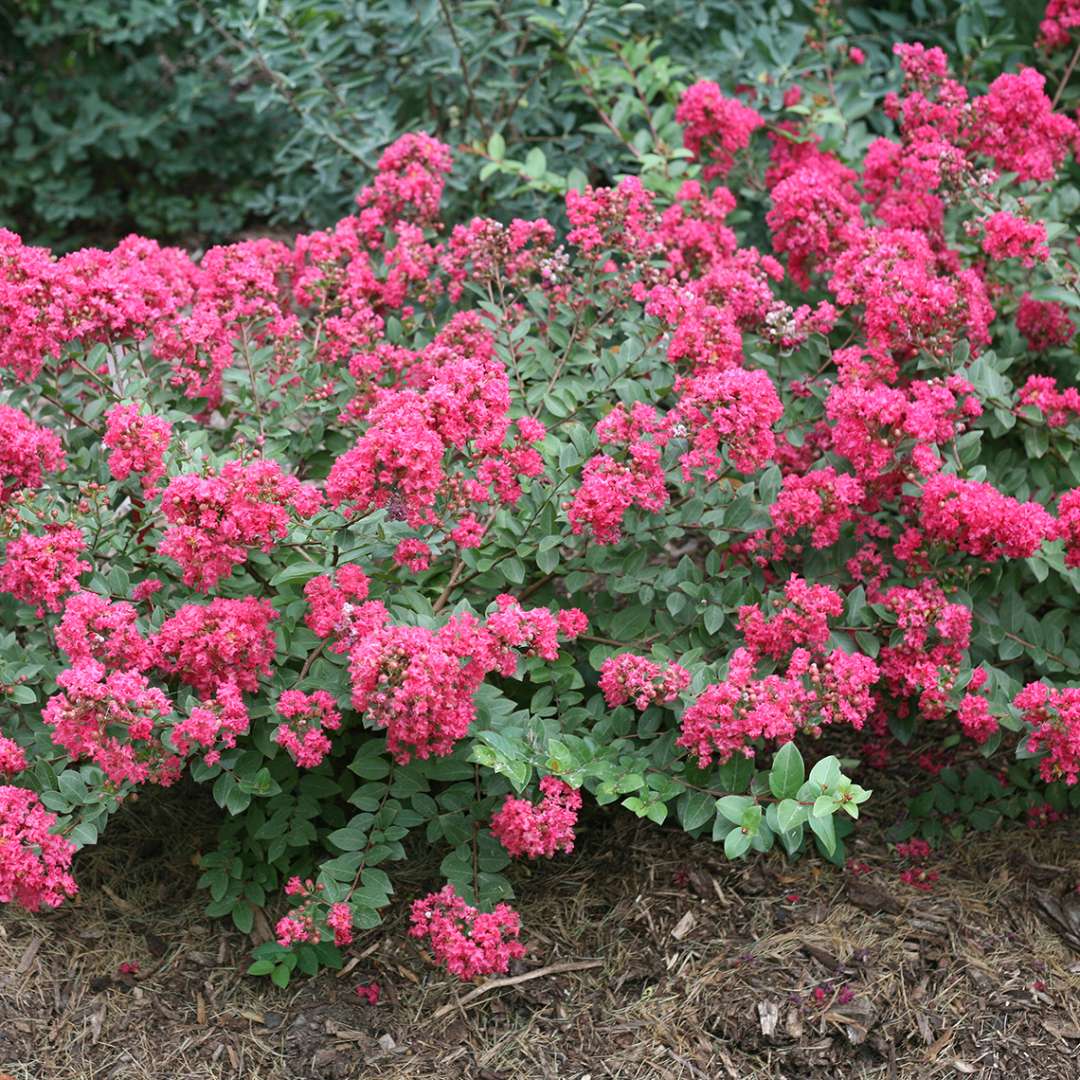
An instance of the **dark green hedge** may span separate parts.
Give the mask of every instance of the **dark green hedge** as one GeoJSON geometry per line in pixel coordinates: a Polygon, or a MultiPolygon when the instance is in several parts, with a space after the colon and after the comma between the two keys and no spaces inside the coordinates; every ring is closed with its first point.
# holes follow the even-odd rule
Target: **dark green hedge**
{"type": "MultiPolygon", "coordinates": [[[[131,230],[194,245],[217,241],[254,225],[318,226],[341,216],[384,145],[406,129],[425,129],[458,146],[488,147],[493,133],[518,157],[539,148],[552,172],[565,174],[572,164],[594,183],[632,165],[633,152],[611,130],[633,131],[635,99],[663,95],[685,78],[758,85],[765,70],[784,73],[808,29],[845,34],[868,53],[867,79],[887,67],[882,49],[899,36],[945,43],[976,59],[1028,59],[1041,7],[1008,2],[833,4],[829,12],[796,0],[698,0],[643,4],[598,0],[321,0],[0,0],[0,223],[58,250],[113,241],[131,230]]],[[[528,193],[505,168],[479,182],[484,156],[466,153],[451,195],[463,212],[529,212],[528,193]]]]}

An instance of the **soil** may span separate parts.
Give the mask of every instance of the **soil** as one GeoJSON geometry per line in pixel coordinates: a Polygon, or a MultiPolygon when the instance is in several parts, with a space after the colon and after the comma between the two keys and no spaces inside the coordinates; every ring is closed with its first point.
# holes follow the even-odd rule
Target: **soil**
{"type": "Polygon", "coordinates": [[[713,845],[611,813],[582,830],[576,854],[519,871],[517,906],[530,949],[505,983],[477,990],[445,976],[404,932],[405,901],[438,883],[421,859],[399,883],[400,902],[386,924],[352,945],[344,971],[296,981],[285,992],[244,974],[252,941],[203,915],[194,859],[212,821],[183,794],[163,793],[118,819],[102,844],[79,857],[79,900],[41,916],[6,910],[0,917],[0,1080],[343,1080],[347,1078],[513,1080],[626,1078],[893,1078],[974,1077],[1007,1080],[1076,1080],[1080,1075],[1080,840],[1075,818],[1033,833],[1021,827],[969,838],[934,858],[938,879],[927,893],[899,880],[901,864],[869,822],[858,830],[851,869],[841,870],[815,858],[727,863],[713,845]],[[354,987],[376,981],[382,992],[376,1007],[359,1000],[354,987]]]}

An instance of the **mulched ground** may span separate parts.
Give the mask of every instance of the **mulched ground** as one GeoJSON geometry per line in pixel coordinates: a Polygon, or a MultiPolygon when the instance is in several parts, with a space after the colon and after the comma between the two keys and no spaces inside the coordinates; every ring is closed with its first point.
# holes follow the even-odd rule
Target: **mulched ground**
{"type": "MultiPolygon", "coordinates": [[[[815,859],[726,863],[713,846],[613,814],[583,831],[579,851],[523,876],[517,900],[531,949],[512,977],[556,969],[481,993],[442,976],[404,934],[404,902],[388,926],[357,941],[344,972],[298,982],[284,992],[241,974],[250,942],[202,916],[193,860],[203,821],[184,796],[168,792],[112,826],[107,843],[80,858],[80,900],[41,917],[6,910],[0,917],[0,1080],[289,1080],[363,1078],[455,1080],[710,1078],[980,1077],[1007,1080],[1075,1080],[1080,1074],[1080,850],[1075,819],[1034,834],[1022,828],[969,838],[934,861],[941,878],[929,894],[904,884],[872,821],[860,828],[854,855],[870,872],[845,873],[815,859]],[[384,992],[377,1008],[359,1002],[353,988],[375,979],[384,992]],[[139,964],[136,977],[117,974],[124,962],[139,964]],[[163,848],[160,836],[185,838],[163,848]]],[[[407,900],[433,884],[420,865],[399,889],[407,900]]]]}

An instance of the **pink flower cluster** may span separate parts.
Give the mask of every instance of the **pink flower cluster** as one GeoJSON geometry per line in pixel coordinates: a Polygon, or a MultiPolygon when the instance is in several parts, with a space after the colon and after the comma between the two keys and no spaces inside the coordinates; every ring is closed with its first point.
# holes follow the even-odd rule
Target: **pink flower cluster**
{"type": "Polygon", "coordinates": [[[1075,324],[1062,306],[1053,302],[1036,300],[1026,292],[1021,299],[1016,312],[1017,328],[1026,340],[1029,349],[1034,352],[1042,352],[1069,344],[1076,332],[1075,324]]]}
{"type": "Polygon", "coordinates": [[[807,648],[818,652],[825,647],[830,634],[828,620],[839,616],[845,606],[840,594],[829,586],[809,583],[793,574],[784,587],[784,599],[772,618],[767,618],[758,604],[741,606],[739,610],[738,629],[745,639],[747,648],[756,659],[765,656],[780,660],[797,648],[807,648]]]}
{"type": "Polygon", "coordinates": [[[286,690],[279,696],[277,710],[285,721],[278,725],[273,734],[274,741],[285,748],[300,767],[311,768],[318,766],[330,751],[332,743],[325,732],[338,730],[341,726],[341,715],[332,694],[319,690],[309,694],[296,690],[286,690]]]}
{"type": "Polygon", "coordinates": [[[269,676],[277,645],[271,623],[279,617],[268,601],[246,596],[242,599],[215,598],[208,605],[186,604],[165,621],[151,640],[155,666],[194,688],[202,697],[212,697],[224,683],[233,682],[240,691],[252,692],[257,690],[259,676],[269,676]]]}
{"type": "Polygon", "coordinates": [[[309,606],[309,611],[305,619],[306,625],[319,637],[328,638],[335,635],[347,638],[349,634],[350,620],[357,607],[368,595],[370,582],[360,567],[354,564],[346,564],[336,568],[333,575],[318,575],[305,584],[304,594],[309,606]]]}
{"type": "Polygon", "coordinates": [[[20,745],[6,736],[0,735],[0,774],[9,777],[27,769],[27,762],[24,751],[20,745]]]}
{"type": "Polygon", "coordinates": [[[499,596],[496,609],[483,624],[468,614],[456,615],[438,630],[392,624],[382,603],[372,602],[356,612],[346,631],[353,707],[387,732],[387,748],[403,765],[414,757],[445,756],[466,733],[475,716],[474,695],[487,674],[496,671],[507,677],[515,673],[520,653],[554,660],[559,656],[558,635],[573,639],[588,627],[583,613],[571,608],[553,615],[545,609],[525,610],[510,596],[499,596]]]}
{"type": "Polygon", "coordinates": [[[653,704],[670,704],[690,683],[690,673],[680,665],[668,662],[662,665],[645,657],[629,653],[623,653],[604,660],[600,670],[599,687],[609,708],[615,708],[630,702],[641,712],[653,704]]]}
{"type": "Polygon", "coordinates": [[[1063,494],[1058,505],[1058,517],[1051,535],[1055,538],[1064,540],[1065,545],[1065,561],[1067,566],[1072,567],[1080,566],[1080,488],[1075,488],[1063,494]]]}
{"type": "Polygon", "coordinates": [[[161,248],[153,241],[133,235],[108,252],[87,247],[55,260],[47,250],[23,245],[17,234],[0,229],[0,368],[7,368],[18,380],[33,381],[49,360],[58,360],[66,343],[79,340],[89,343],[133,338],[140,340],[160,329],[190,301],[196,270],[187,255],[178,249],[161,248]]]}
{"type": "Polygon", "coordinates": [[[220,758],[221,750],[235,747],[238,737],[247,733],[250,727],[250,716],[235,681],[229,678],[215,688],[212,694],[205,694],[198,704],[192,707],[188,717],[174,724],[170,732],[170,741],[180,753],[186,756],[197,746],[204,750],[204,760],[207,765],[215,765],[220,758]]]}
{"type": "Polygon", "coordinates": [[[992,259],[999,260],[1018,258],[1024,267],[1033,267],[1036,261],[1045,261],[1050,258],[1045,225],[1040,221],[1028,221],[1005,211],[998,211],[984,221],[983,251],[992,259]]]}
{"type": "Polygon", "coordinates": [[[80,529],[72,525],[46,525],[44,534],[25,533],[8,543],[4,562],[0,567],[0,590],[7,592],[25,603],[35,606],[40,618],[46,610],[57,612],[61,610],[63,597],[79,587],[78,578],[92,569],[91,564],[79,558],[86,548],[85,539],[80,529]]]}
{"type": "Polygon", "coordinates": [[[1040,752],[1045,755],[1039,763],[1040,774],[1047,783],[1062,779],[1068,784],[1075,784],[1080,778],[1080,688],[1053,689],[1040,682],[1029,683],[1015,698],[1013,704],[1023,719],[1032,729],[1027,739],[1027,749],[1032,752],[1040,752]]]}
{"type": "Polygon", "coordinates": [[[52,740],[74,759],[90,760],[101,768],[112,784],[152,782],[167,786],[179,777],[181,762],[161,741],[173,705],[161,690],[150,685],[145,676],[133,670],[107,671],[103,665],[91,659],[82,659],[56,677],[60,690],[48,700],[41,717],[52,730],[52,740]]]}
{"type": "Polygon", "coordinates": [[[745,473],[755,472],[768,462],[774,453],[776,444],[772,427],[783,414],[783,408],[772,381],[764,370],[735,369],[707,372],[687,382],[677,410],[678,416],[687,428],[690,448],[680,459],[684,479],[689,483],[693,470],[702,469],[707,480],[713,482],[727,472],[726,456],[734,470],[745,473]]]}
{"type": "Polygon", "coordinates": [[[491,832],[511,856],[532,858],[551,857],[558,851],[569,853],[573,850],[575,837],[574,831],[582,801],[580,793],[555,776],[545,776],[540,780],[541,802],[535,804],[526,799],[509,797],[491,819],[491,832]]]}
{"type": "Polygon", "coordinates": [[[170,525],[159,546],[160,553],[175,560],[183,569],[184,583],[204,593],[246,560],[249,547],[268,552],[287,535],[292,515],[305,519],[317,512],[323,498],[315,487],[284,473],[277,462],[259,458],[247,464],[237,461],[227,462],[220,472],[207,475],[186,474],[172,478],[162,495],[161,508],[170,525]]]}
{"type": "MultiPolygon", "coordinates": [[[[1036,553],[1044,539],[1054,533],[1054,519],[1039,504],[1032,502],[1021,503],[1002,494],[990,484],[962,479],[952,474],[941,473],[926,480],[919,503],[919,526],[928,539],[990,562],[1005,558],[1027,558],[1036,553]]],[[[901,558],[908,558],[905,544],[898,554],[901,558]]],[[[908,530],[916,536],[919,530],[908,530]]]]}
{"type": "Polygon", "coordinates": [[[36,794],[26,789],[0,784],[0,903],[16,902],[30,911],[38,911],[41,906],[56,907],[66,898],[76,895],[77,887],[69,871],[75,846],[65,838],[52,832],[57,817],[42,807],[36,794]]]}
{"type": "Polygon", "coordinates": [[[705,769],[715,758],[723,762],[736,752],[752,758],[759,739],[780,744],[792,740],[799,732],[818,735],[823,725],[842,722],[860,730],[874,707],[873,687],[879,679],[879,668],[868,656],[835,650],[816,658],[807,649],[795,649],[784,675],[773,674],[755,679],[756,659],[750,649],[738,648],[730,656],[727,678],[722,682],[709,685],[683,714],[677,746],[684,747],[697,757],[699,766],[705,769]]]}
{"type": "Polygon", "coordinates": [[[16,491],[34,491],[42,485],[43,474],[63,471],[67,465],[60,438],[53,432],[36,424],[24,412],[6,405],[0,405],[0,505],[5,504],[16,491]]]}
{"type": "Polygon", "coordinates": [[[1054,52],[1067,47],[1072,43],[1072,34],[1080,25],[1080,2],[1076,0],[1048,0],[1039,28],[1040,32],[1038,45],[1048,53],[1054,52]]]}
{"type": "Polygon", "coordinates": [[[642,403],[635,403],[629,410],[620,403],[597,425],[596,436],[601,445],[611,446],[616,453],[595,455],[586,462],[581,472],[581,483],[572,500],[564,504],[573,533],[577,535],[588,530],[597,544],[611,544],[619,542],[626,512],[635,506],[647,512],[660,513],[668,500],[661,454],[670,437],[668,422],[653,409],[642,403]]]}
{"type": "Polygon", "coordinates": [[[676,121],[684,126],[684,145],[697,157],[705,162],[704,175],[706,179],[726,175],[734,165],[735,155],[748,146],[753,132],[764,125],[764,120],[759,114],[735,99],[726,97],[715,83],[701,80],[688,88],[680,101],[676,114],[676,121]]]}
{"type": "MultiPolygon", "coordinates": [[[[545,438],[544,424],[528,417],[511,423],[509,383],[506,368],[495,354],[493,337],[474,313],[459,313],[443,328],[430,345],[416,354],[396,353],[390,362],[405,385],[363,392],[351,409],[367,426],[353,447],[335,460],[325,485],[330,503],[350,516],[385,506],[392,518],[404,518],[413,529],[439,525],[462,548],[478,544],[476,509],[500,505],[514,506],[522,494],[521,481],[542,474],[543,461],[533,444],[545,438]]],[[[371,354],[376,368],[366,374],[377,375],[382,354],[371,354]]]]}
{"type": "MultiPolygon", "coordinates": [[[[287,948],[296,943],[310,942],[317,943],[322,939],[317,923],[317,914],[324,906],[321,895],[324,887],[309,879],[303,881],[297,876],[293,876],[287,882],[284,889],[285,895],[299,899],[299,903],[288,915],[281,917],[275,927],[275,937],[280,945],[287,948]]],[[[339,908],[335,921],[338,927],[333,928],[336,937],[346,927],[339,908]]],[[[348,914],[348,927],[351,931],[351,909],[348,914]]]]}
{"type": "Polygon", "coordinates": [[[121,405],[113,406],[106,415],[107,426],[103,442],[112,452],[107,460],[113,478],[121,482],[133,473],[139,475],[143,487],[152,495],[155,483],[165,474],[164,457],[171,439],[172,423],[156,415],[143,415],[139,405],[121,405]]]}
{"type": "Polygon", "coordinates": [[[948,602],[940,586],[930,579],[923,579],[917,589],[898,585],[885,592],[880,601],[889,610],[902,634],[902,642],[882,647],[878,660],[883,681],[891,694],[898,699],[898,714],[905,717],[914,706],[927,719],[941,719],[947,711],[948,696],[959,672],[964,653],[970,644],[972,612],[962,605],[948,602]],[[906,699],[917,696],[917,706],[909,705],[906,699]]]}
{"type": "Polygon", "coordinates": [[[854,520],[858,508],[866,494],[858,478],[837,472],[831,466],[802,475],[790,473],[784,477],[781,490],[770,509],[775,534],[781,537],[795,536],[801,530],[809,530],[811,547],[818,549],[830,547],[838,541],[841,528],[848,522],[854,520]]]}
{"type": "Polygon", "coordinates": [[[449,972],[464,980],[471,980],[481,975],[506,973],[511,961],[524,955],[524,946],[519,942],[520,920],[517,914],[504,903],[497,904],[491,913],[482,913],[458,896],[451,884],[441,890],[414,902],[411,909],[410,936],[426,940],[437,961],[445,966],[449,972]]]}
{"type": "Polygon", "coordinates": [[[1067,387],[1063,390],[1059,390],[1057,380],[1051,376],[1031,375],[1018,392],[1018,408],[1022,406],[1033,406],[1042,412],[1048,428],[1062,427],[1080,417],[1080,390],[1074,387],[1067,387]]]}

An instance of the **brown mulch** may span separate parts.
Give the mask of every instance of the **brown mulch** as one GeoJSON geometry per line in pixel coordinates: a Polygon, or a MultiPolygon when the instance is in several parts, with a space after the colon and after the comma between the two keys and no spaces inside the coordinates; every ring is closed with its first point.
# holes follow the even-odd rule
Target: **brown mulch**
{"type": "Polygon", "coordinates": [[[871,871],[855,876],[813,858],[727,863],[712,845],[622,817],[586,828],[576,855],[520,871],[517,901],[531,948],[513,976],[552,966],[554,971],[466,998],[472,989],[442,975],[404,933],[405,902],[433,884],[415,869],[387,926],[362,937],[350,950],[345,971],[297,981],[285,992],[242,974],[251,942],[203,916],[192,858],[206,832],[196,809],[168,793],[150,813],[128,813],[110,829],[107,842],[81,856],[79,901],[39,917],[7,910],[0,917],[0,1080],[343,1080],[354,1077],[423,1080],[718,1078],[979,1077],[1007,1080],[1074,1080],[1080,1073],[1080,943],[1069,938],[1072,919],[1080,933],[1080,846],[1074,820],[1034,834],[1020,828],[969,838],[935,859],[940,879],[928,894],[898,881],[899,865],[867,821],[854,853],[871,871]],[[374,980],[383,988],[378,1007],[360,1003],[353,987],[374,980]],[[117,973],[124,962],[139,964],[137,976],[117,973]],[[160,835],[185,838],[162,846],[160,835]]]}

